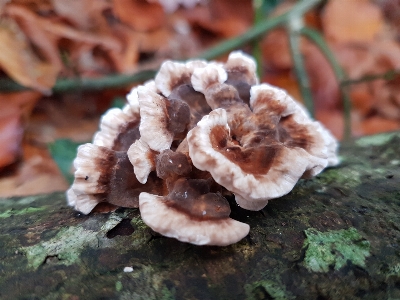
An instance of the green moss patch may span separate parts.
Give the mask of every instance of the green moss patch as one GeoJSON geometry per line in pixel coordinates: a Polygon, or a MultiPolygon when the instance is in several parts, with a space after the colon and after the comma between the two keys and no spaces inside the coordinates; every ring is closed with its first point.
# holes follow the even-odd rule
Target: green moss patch
{"type": "Polygon", "coordinates": [[[258,281],[251,284],[247,284],[245,287],[246,295],[246,299],[250,300],[261,299],[268,299],[283,300],[296,299],[291,293],[286,290],[285,286],[277,282],[270,280],[261,280],[263,281],[258,281]]]}
{"type": "Polygon", "coordinates": [[[6,218],[17,215],[23,215],[37,212],[46,210],[48,208],[45,206],[41,207],[29,207],[22,209],[18,210],[12,209],[5,210],[5,211],[0,213],[0,218],[6,218]]]}
{"type": "Polygon", "coordinates": [[[87,246],[97,246],[96,232],[90,230],[86,230],[81,227],[70,227],[65,229],[61,229],[59,233],[54,238],[36,245],[20,249],[27,254],[28,264],[31,268],[36,269],[45,262],[47,257],[56,257],[63,264],[68,265],[72,265],[79,259],[81,250],[87,246]]]}
{"type": "Polygon", "coordinates": [[[381,146],[387,144],[395,135],[396,137],[396,133],[384,133],[386,134],[382,134],[367,136],[365,136],[357,140],[356,143],[359,146],[365,147],[374,146],[381,146]]]}
{"type": "Polygon", "coordinates": [[[346,230],[341,230],[324,232],[320,232],[315,229],[311,228],[304,231],[307,237],[304,243],[304,247],[306,251],[304,262],[305,267],[310,271],[317,272],[328,272],[331,265],[336,271],[345,266],[349,260],[353,264],[361,267],[365,267],[365,258],[370,256],[370,243],[361,236],[355,228],[350,228],[346,230]]]}

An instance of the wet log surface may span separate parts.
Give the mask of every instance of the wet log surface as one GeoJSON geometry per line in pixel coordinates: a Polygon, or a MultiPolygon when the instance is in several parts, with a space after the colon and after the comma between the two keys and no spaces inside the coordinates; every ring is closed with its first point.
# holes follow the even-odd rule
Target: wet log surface
{"type": "Polygon", "coordinates": [[[301,181],[289,195],[272,201],[261,212],[249,212],[233,206],[232,217],[251,225],[250,235],[237,244],[226,247],[195,246],[160,236],[148,228],[141,220],[138,209],[122,209],[110,214],[81,215],[66,206],[64,193],[21,198],[0,199],[0,299],[400,299],[400,132],[367,137],[341,147],[341,165],[327,170],[315,178],[301,181]]]}

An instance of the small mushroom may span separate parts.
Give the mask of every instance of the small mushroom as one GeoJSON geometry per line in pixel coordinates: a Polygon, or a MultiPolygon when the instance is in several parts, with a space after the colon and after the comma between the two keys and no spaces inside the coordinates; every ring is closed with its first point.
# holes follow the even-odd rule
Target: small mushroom
{"type": "Polygon", "coordinates": [[[143,221],[155,231],[165,236],[175,238],[183,242],[188,242],[197,245],[210,245],[225,246],[237,242],[247,235],[249,231],[249,225],[237,221],[229,218],[230,210],[229,204],[225,198],[218,194],[209,192],[209,184],[204,180],[193,180],[179,179],[175,184],[173,189],[167,196],[163,197],[158,196],[147,193],[141,193],[139,200],[140,210],[143,221]]]}

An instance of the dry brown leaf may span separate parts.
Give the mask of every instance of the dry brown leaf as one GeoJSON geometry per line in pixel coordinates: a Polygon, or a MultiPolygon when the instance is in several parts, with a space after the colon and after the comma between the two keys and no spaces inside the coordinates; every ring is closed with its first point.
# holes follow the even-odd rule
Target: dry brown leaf
{"type": "Polygon", "coordinates": [[[376,110],[380,115],[382,117],[389,120],[395,120],[400,121],[400,103],[398,103],[399,99],[399,95],[400,89],[396,86],[391,86],[383,80],[379,80],[382,86],[378,89],[374,89],[373,92],[376,100],[375,101],[374,106],[376,110]]]}
{"type": "Polygon", "coordinates": [[[262,77],[261,82],[266,82],[270,84],[274,85],[286,90],[293,98],[299,101],[301,101],[301,94],[299,88],[298,83],[295,77],[290,75],[290,71],[285,71],[283,72],[267,73],[262,77]]]}
{"type": "Polygon", "coordinates": [[[397,31],[399,34],[400,32],[400,1],[398,0],[379,0],[378,3],[382,9],[384,13],[386,18],[393,26],[397,31]]]}
{"type": "Polygon", "coordinates": [[[361,84],[357,84],[352,86],[350,90],[350,96],[352,103],[352,107],[359,112],[360,112],[361,116],[366,117],[371,111],[373,107],[375,101],[374,96],[371,92],[371,87],[368,83],[365,83],[361,84]]]}
{"type": "Polygon", "coordinates": [[[247,24],[251,25],[253,21],[253,10],[252,1],[246,0],[214,0],[209,2],[208,6],[212,17],[220,19],[227,19],[232,18],[238,20],[239,22],[243,21],[247,24]]]}
{"type": "Polygon", "coordinates": [[[1,146],[0,157],[0,169],[13,163],[18,157],[20,153],[20,145],[23,134],[22,126],[20,120],[20,114],[16,109],[12,114],[11,111],[8,115],[4,116],[0,116],[0,142],[1,146]]]}
{"type": "MultiPolygon", "coordinates": [[[[136,35],[136,39],[141,52],[155,52],[164,46],[168,44],[169,41],[173,38],[170,30],[164,27],[152,32],[146,33],[137,33],[136,35]]],[[[188,42],[188,40],[185,41],[188,42]]]]}
{"type": "Polygon", "coordinates": [[[105,30],[98,33],[94,32],[89,32],[77,29],[60,22],[40,16],[31,11],[27,8],[19,5],[13,5],[11,4],[6,6],[6,11],[7,15],[20,20],[36,23],[38,27],[47,32],[55,35],[56,37],[61,38],[69,39],[77,42],[94,44],[102,46],[106,49],[110,49],[120,51],[122,47],[120,42],[110,34],[110,30],[105,30]]]}
{"type": "Polygon", "coordinates": [[[216,20],[212,22],[199,20],[198,24],[204,28],[213,32],[222,37],[229,38],[242,34],[250,28],[250,24],[242,20],[231,17],[233,18],[225,18],[221,20],[216,20]]]}
{"type": "Polygon", "coordinates": [[[77,0],[73,1],[57,0],[51,0],[52,5],[56,15],[65,19],[69,22],[75,27],[85,31],[99,31],[103,30],[107,22],[103,14],[104,11],[111,8],[111,3],[106,0],[77,0]]]}
{"type": "Polygon", "coordinates": [[[20,164],[11,176],[4,177],[0,177],[0,197],[21,196],[55,192],[56,191],[65,191],[69,185],[63,177],[54,161],[52,159],[46,148],[41,148],[24,142],[23,149],[23,164],[20,164]]]}
{"type": "Polygon", "coordinates": [[[9,5],[6,9],[7,14],[13,17],[14,20],[18,22],[18,24],[24,33],[31,43],[35,45],[36,49],[38,49],[40,53],[46,60],[46,62],[52,65],[59,70],[63,69],[63,64],[60,57],[57,43],[57,39],[54,35],[50,34],[43,29],[41,24],[37,21],[36,15],[27,8],[23,6],[17,5],[9,5]]]}
{"type": "Polygon", "coordinates": [[[191,10],[185,11],[184,15],[185,15],[189,22],[193,23],[193,24],[222,37],[232,37],[243,33],[252,25],[253,19],[252,1],[234,0],[213,0],[215,1],[210,1],[208,6],[203,6],[197,7],[191,10]]]}
{"type": "Polygon", "coordinates": [[[24,91],[26,92],[4,94],[0,94],[0,145],[2,145],[0,149],[0,168],[8,165],[12,163],[17,159],[21,152],[20,150],[20,146],[23,134],[23,124],[29,115],[40,95],[39,93],[30,91],[24,91]]]}
{"type": "MultiPolygon", "coordinates": [[[[339,110],[326,110],[322,109],[316,111],[316,119],[322,123],[336,138],[340,140],[343,138],[344,128],[344,119],[343,112],[339,110]]],[[[352,110],[351,117],[351,126],[352,136],[362,136],[363,132],[361,128],[361,118],[358,112],[352,110]]]]}
{"type": "MultiPolygon", "coordinates": [[[[112,30],[102,15],[102,10],[105,5],[101,5],[102,1],[94,2],[90,8],[93,11],[97,12],[97,18],[93,17],[99,26],[95,31],[82,30],[78,28],[74,28],[55,19],[47,18],[37,15],[26,7],[19,5],[7,5],[6,10],[7,14],[27,26],[24,26],[27,34],[29,34],[33,41],[41,41],[36,43],[36,46],[45,54],[54,65],[61,64],[59,53],[60,41],[64,41],[61,47],[69,53],[70,57],[75,58],[71,67],[81,70],[83,74],[97,75],[112,72],[112,67],[119,66],[125,53],[124,50],[123,41],[114,36],[112,30]],[[110,67],[110,58],[114,65],[110,67]],[[84,68],[89,65],[89,69],[84,68]]],[[[121,67],[116,69],[121,72],[121,67]]]]}
{"type": "Polygon", "coordinates": [[[146,0],[149,2],[157,2],[162,5],[162,6],[166,13],[171,13],[177,10],[179,7],[181,5],[186,8],[188,9],[192,8],[197,5],[196,4],[204,2],[203,0],[146,0]]]}
{"type": "Polygon", "coordinates": [[[74,76],[76,71],[81,77],[95,77],[101,74],[107,74],[113,72],[113,67],[110,62],[105,53],[98,51],[92,44],[78,43],[71,43],[70,48],[68,51],[69,55],[69,59],[73,65],[73,72],[66,75],[74,76]]]}
{"type": "Polygon", "coordinates": [[[13,20],[4,18],[0,21],[0,43],[2,46],[2,51],[0,51],[0,67],[13,79],[22,85],[36,89],[46,94],[50,93],[51,89],[55,82],[59,69],[58,67],[42,61],[37,57],[31,48],[24,34],[13,20]]]}
{"type": "Polygon", "coordinates": [[[116,16],[123,22],[129,25],[134,29],[138,31],[143,31],[145,32],[154,30],[159,28],[163,26],[166,20],[164,12],[162,6],[158,3],[149,3],[144,0],[113,0],[113,8],[116,16]]]}
{"type": "Polygon", "coordinates": [[[372,44],[371,47],[371,54],[375,59],[376,62],[374,71],[377,73],[382,73],[386,71],[396,69],[400,69],[400,45],[398,41],[390,39],[384,39],[372,44]]]}
{"type": "Polygon", "coordinates": [[[363,121],[361,124],[362,131],[362,135],[368,135],[397,130],[400,128],[400,123],[399,121],[391,120],[378,116],[373,116],[363,121]]]}
{"type": "Polygon", "coordinates": [[[384,23],[383,17],[381,11],[378,6],[371,1],[367,0],[329,0],[322,16],[322,24],[326,37],[331,41],[339,43],[346,43],[357,42],[361,43],[368,42],[372,42],[382,28],[384,23]]]}
{"type": "Polygon", "coordinates": [[[328,110],[337,108],[340,99],[339,86],[335,75],[329,63],[318,47],[310,43],[303,43],[302,51],[304,54],[304,59],[307,72],[310,82],[315,108],[328,110]]]}
{"type": "Polygon", "coordinates": [[[289,49],[288,37],[284,29],[276,29],[267,34],[263,39],[261,44],[263,56],[266,64],[275,69],[288,69],[292,68],[293,64],[291,56],[289,49]]]}

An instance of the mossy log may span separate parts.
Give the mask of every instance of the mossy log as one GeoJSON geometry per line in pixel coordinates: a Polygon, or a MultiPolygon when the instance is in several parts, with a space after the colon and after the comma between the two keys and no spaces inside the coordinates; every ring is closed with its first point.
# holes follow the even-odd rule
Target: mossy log
{"type": "Polygon", "coordinates": [[[340,147],[341,163],[338,167],[328,169],[314,179],[300,181],[293,191],[285,197],[271,201],[261,212],[245,211],[232,204],[232,218],[251,224],[250,234],[239,243],[226,247],[195,246],[157,235],[143,223],[137,209],[120,209],[113,213],[82,215],[67,207],[64,193],[21,198],[0,199],[0,299],[400,299],[400,132],[366,137],[340,147]]]}

